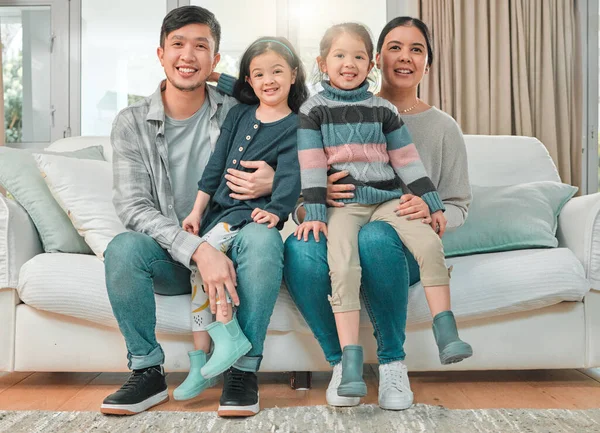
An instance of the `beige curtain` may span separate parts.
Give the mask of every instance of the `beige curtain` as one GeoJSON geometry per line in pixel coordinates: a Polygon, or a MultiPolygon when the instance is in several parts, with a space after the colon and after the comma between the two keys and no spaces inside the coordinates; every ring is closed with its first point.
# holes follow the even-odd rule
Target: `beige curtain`
{"type": "Polygon", "coordinates": [[[421,98],[454,116],[466,134],[503,134],[535,136],[545,144],[557,166],[563,182],[581,186],[582,73],[577,0],[421,0],[421,19],[431,28],[434,50],[434,62],[421,87],[421,98]]]}

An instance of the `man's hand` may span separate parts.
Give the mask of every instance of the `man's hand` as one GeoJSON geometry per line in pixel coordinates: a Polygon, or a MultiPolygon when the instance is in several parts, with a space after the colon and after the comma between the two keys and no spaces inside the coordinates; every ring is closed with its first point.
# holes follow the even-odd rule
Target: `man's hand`
{"type": "Polygon", "coordinates": [[[234,305],[239,306],[239,298],[235,287],[237,286],[236,275],[233,263],[227,256],[214,248],[206,242],[200,245],[192,256],[192,260],[196,263],[204,284],[204,289],[208,294],[211,312],[215,315],[217,306],[216,301],[217,293],[221,303],[221,308],[224,315],[227,315],[227,306],[225,289],[228,292],[234,305]]]}
{"type": "Polygon", "coordinates": [[[327,226],[324,222],[318,221],[307,221],[309,222],[304,222],[297,227],[293,235],[299,240],[303,237],[305,242],[309,241],[308,240],[309,232],[313,231],[314,237],[316,242],[320,242],[319,232],[323,232],[327,237],[327,226]]]}
{"type": "Polygon", "coordinates": [[[260,224],[269,223],[268,228],[273,228],[279,223],[280,219],[277,215],[258,208],[255,208],[252,213],[251,216],[254,222],[260,224]]]}
{"type": "Polygon", "coordinates": [[[431,217],[429,208],[422,198],[419,197],[412,194],[406,194],[400,197],[400,204],[395,211],[398,216],[408,216],[409,220],[421,218],[423,222],[428,224],[431,223],[431,217]]]}
{"type": "Polygon", "coordinates": [[[192,211],[182,222],[182,228],[189,233],[196,235],[198,235],[200,226],[201,216],[199,212],[192,211]]]}
{"type": "Polygon", "coordinates": [[[445,232],[446,228],[447,221],[445,216],[442,210],[439,210],[431,214],[431,222],[430,224],[433,229],[439,236],[441,238],[445,232]]]}
{"type": "Polygon", "coordinates": [[[241,165],[246,168],[255,169],[255,171],[251,173],[229,168],[225,177],[227,181],[227,185],[232,192],[229,197],[239,200],[248,200],[269,195],[272,191],[273,181],[275,172],[265,161],[240,161],[241,165]]]}
{"type": "Polygon", "coordinates": [[[342,172],[335,173],[328,176],[327,181],[327,205],[334,207],[343,207],[344,203],[336,201],[337,200],[345,198],[354,198],[354,193],[350,191],[355,191],[355,186],[351,184],[333,184],[348,175],[348,171],[340,171],[342,172]]]}

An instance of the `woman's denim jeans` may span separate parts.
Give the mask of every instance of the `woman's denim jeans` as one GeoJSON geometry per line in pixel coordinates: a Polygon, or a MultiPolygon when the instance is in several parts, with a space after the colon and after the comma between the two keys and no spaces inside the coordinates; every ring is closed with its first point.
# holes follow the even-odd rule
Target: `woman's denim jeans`
{"type": "MultiPolygon", "coordinates": [[[[378,346],[377,355],[380,365],[405,358],[404,346],[409,286],[419,281],[419,270],[417,262],[404,246],[391,226],[384,222],[371,222],[364,226],[359,233],[359,253],[362,270],[361,293],[362,302],[368,313],[374,328],[374,333],[378,346]]],[[[337,333],[335,321],[328,298],[331,293],[326,240],[315,242],[311,232],[308,243],[291,236],[285,241],[285,256],[284,277],[291,296],[319,342],[328,362],[332,365],[340,363],[342,352],[337,333]]]]}
{"type": "MultiPolygon", "coordinates": [[[[108,246],[105,253],[105,273],[109,299],[128,350],[129,369],[139,369],[164,363],[164,352],[155,337],[156,313],[155,295],[173,296],[191,293],[189,269],[177,262],[152,238],[144,234],[135,232],[125,232],[115,237],[108,246]]],[[[258,371],[262,358],[263,346],[268,326],[281,285],[283,268],[283,242],[277,229],[268,229],[266,225],[251,223],[242,229],[233,243],[230,254],[236,268],[240,306],[236,314],[240,325],[252,345],[251,351],[234,365],[238,368],[247,371],[258,371]]]]}

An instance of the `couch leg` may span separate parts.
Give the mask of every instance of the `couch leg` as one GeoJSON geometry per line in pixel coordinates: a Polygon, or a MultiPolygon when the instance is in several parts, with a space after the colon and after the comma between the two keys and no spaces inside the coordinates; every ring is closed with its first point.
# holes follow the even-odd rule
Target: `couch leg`
{"type": "Polygon", "coordinates": [[[308,371],[295,371],[290,373],[290,385],[292,389],[297,390],[308,390],[311,388],[311,384],[312,372],[308,371]]]}

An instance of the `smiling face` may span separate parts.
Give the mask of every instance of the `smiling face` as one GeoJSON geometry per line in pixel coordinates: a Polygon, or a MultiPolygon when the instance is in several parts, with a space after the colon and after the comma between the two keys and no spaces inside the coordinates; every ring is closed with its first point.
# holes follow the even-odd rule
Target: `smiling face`
{"type": "Polygon", "coordinates": [[[164,47],[159,47],[157,53],[169,83],[178,90],[190,92],[202,87],[220,59],[220,54],[214,54],[215,42],[209,27],[203,24],[190,24],[171,32],[167,36],[164,43],[164,47]]]}
{"type": "Polygon", "coordinates": [[[294,84],[296,77],[296,71],[292,69],[283,57],[271,50],[264,53],[253,58],[250,63],[249,74],[246,79],[259,100],[261,105],[267,105],[273,107],[287,106],[291,85],[294,84]]]}
{"type": "Polygon", "coordinates": [[[381,52],[377,54],[376,59],[377,66],[381,69],[384,83],[398,89],[408,89],[417,87],[427,70],[427,47],[425,38],[419,29],[414,26],[398,26],[389,32],[386,36],[382,45],[381,52]]]}
{"type": "Polygon", "coordinates": [[[373,66],[373,62],[370,60],[365,43],[359,36],[344,32],[333,39],[330,50],[324,60],[320,55],[317,61],[322,72],[327,74],[333,87],[343,90],[348,90],[355,89],[363,83],[373,66]]]}

